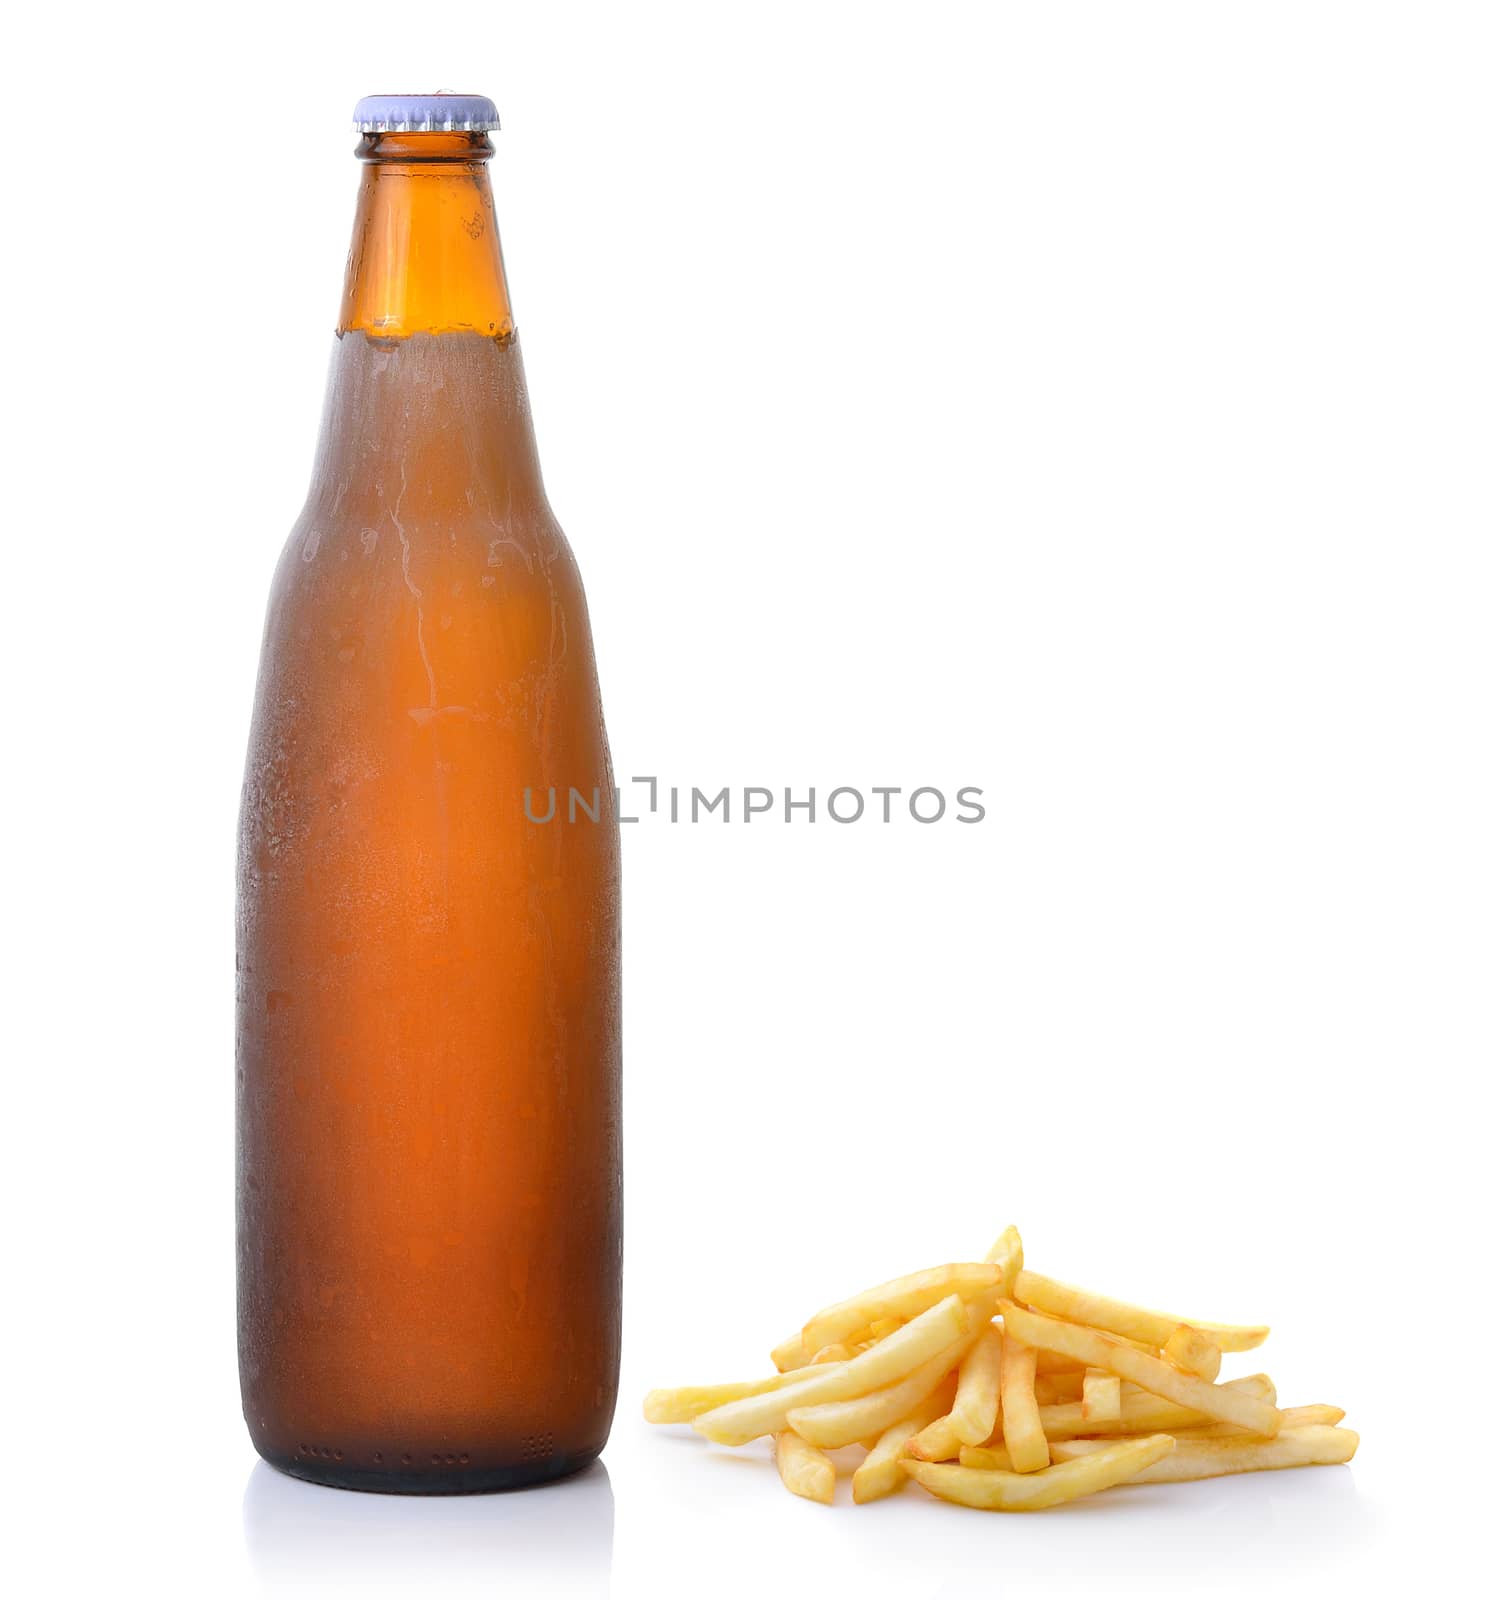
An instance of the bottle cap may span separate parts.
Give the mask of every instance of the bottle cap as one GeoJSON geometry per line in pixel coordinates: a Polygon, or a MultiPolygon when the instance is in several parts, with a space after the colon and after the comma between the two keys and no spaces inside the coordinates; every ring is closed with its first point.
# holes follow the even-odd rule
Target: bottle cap
{"type": "Polygon", "coordinates": [[[361,133],[408,132],[485,132],[497,130],[500,126],[497,109],[492,100],[484,96],[443,91],[424,95],[376,95],[362,98],[354,109],[354,128],[361,133]]]}

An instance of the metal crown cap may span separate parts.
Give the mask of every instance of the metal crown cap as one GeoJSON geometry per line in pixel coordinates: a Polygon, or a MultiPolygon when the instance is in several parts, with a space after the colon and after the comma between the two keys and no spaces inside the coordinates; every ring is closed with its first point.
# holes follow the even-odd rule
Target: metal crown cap
{"type": "Polygon", "coordinates": [[[492,100],[484,96],[443,91],[433,94],[411,95],[376,95],[362,98],[354,108],[354,129],[362,133],[407,132],[489,132],[500,128],[497,108],[492,100]]]}

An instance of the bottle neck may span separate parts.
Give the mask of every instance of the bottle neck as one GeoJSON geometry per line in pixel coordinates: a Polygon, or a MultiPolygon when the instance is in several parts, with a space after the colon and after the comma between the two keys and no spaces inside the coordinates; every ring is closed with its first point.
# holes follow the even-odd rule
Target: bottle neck
{"type": "Polygon", "coordinates": [[[518,342],[514,337],[486,164],[491,148],[484,134],[371,134],[362,143],[363,175],[309,507],[314,519],[376,530],[398,517],[406,538],[426,537],[478,519],[501,527],[509,517],[547,516],[518,342]]]}
{"type": "Polygon", "coordinates": [[[378,339],[403,339],[418,333],[470,332],[504,340],[514,331],[486,162],[493,152],[487,135],[467,133],[389,133],[365,135],[357,153],[364,165],[338,327],[339,335],[356,330],[378,339]]]}

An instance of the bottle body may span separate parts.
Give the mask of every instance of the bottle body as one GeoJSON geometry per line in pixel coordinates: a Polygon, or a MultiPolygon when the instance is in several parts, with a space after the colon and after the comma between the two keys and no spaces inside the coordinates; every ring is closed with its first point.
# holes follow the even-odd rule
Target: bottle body
{"type": "Polygon", "coordinates": [[[384,339],[356,327],[340,333],[312,494],[278,565],[269,609],[242,803],[237,931],[237,1173],[240,1365],[245,1416],[260,1454],[292,1474],[346,1487],[439,1493],[505,1487],[574,1471],[602,1448],[613,1412],[619,1356],[621,1222],[619,856],[611,774],[585,602],[574,561],[542,493],[516,337],[462,329],[384,339]]]}

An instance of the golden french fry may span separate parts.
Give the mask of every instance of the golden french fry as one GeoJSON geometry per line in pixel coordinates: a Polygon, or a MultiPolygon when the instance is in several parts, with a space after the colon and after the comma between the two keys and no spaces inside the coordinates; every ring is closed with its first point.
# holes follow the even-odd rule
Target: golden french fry
{"type": "Polygon", "coordinates": [[[1121,1401],[1121,1380],[1113,1374],[1092,1368],[1086,1370],[1081,1383],[1081,1416],[1088,1423],[1116,1422],[1120,1419],[1121,1401]]]}
{"type": "MultiPolygon", "coordinates": [[[[1282,1424],[1278,1437],[1291,1428],[1317,1425],[1322,1426],[1335,1426],[1343,1420],[1345,1413],[1341,1408],[1330,1405],[1314,1404],[1281,1409],[1282,1424]]],[[[1237,1437],[1242,1438],[1257,1437],[1232,1424],[1214,1423],[1195,1427],[1165,1429],[1181,1439],[1237,1437]]]]}
{"type": "Polygon", "coordinates": [[[895,1423],[881,1434],[852,1476],[852,1493],[855,1504],[864,1504],[886,1496],[902,1488],[909,1479],[900,1464],[903,1449],[909,1439],[939,1417],[947,1413],[952,1397],[951,1386],[945,1382],[908,1415],[895,1423]]]}
{"type": "MultiPolygon", "coordinates": [[[[1244,1434],[1237,1437],[1178,1437],[1175,1451],[1124,1480],[1133,1483],[1179,1482],[1246,1472],[1348,1462],[1356,1452],[1360,1437],[1353,1430],[1318,1424],[1284,1428],[1274,1439],[1258,1438],[1244,1434]]],[[[1056,1442],[1052,1447],[1055,1462],[1075,1462],[1081,1459],[1095,1459],[1112,1444],[1104,1440],[1079,1439],[1056,1442]]]]}
{"type": "Polygon", "coordinates": [[[993,1444],[986,1446],[962,1446],[959,1455],[959,1465],[981,1470],[1013,1472],[1015,1468],[1004,1445],[993,1444]]]}
{"type": "Polygon", "coordinates": [[[881,1317],[872,1322],[865,1337],[871,1342],[875,1342],[895,1332],[902,1324],[902,1319],[895,1317],[881,1317]]]}
{"type": "Polygon", "coordinates": [[[998,1287],[1001,1295],[1009,1297],[1018,1273],[1022,1270],[1024,1261],[1021,1236],[1015,1225],[1010,1225],[999,1236],[987,1254],[986,1261],[998,1265],[1002,1271],[1002,1278],[998,1287]]]}
{"type": "Polygon", "coordinates": [[[1036,1511],[1095,1493],[1132,1478],[1173,1452],[1177,1443],[1170,1435],[1154,1435],[1149,1438],[1115,1441],[1082,1457],[1028,1473],[985,1470],[960,1465],[934,1464],[904,1459],[904,1470],[937,1497],[980,1509],[1003,1511],[1036,1511]]]}
{"type": "MultiPolygon", "coordinates": [[[[1265,1437],[1276,1436],[1281,1418],[1275,1406],[1227,1386],[1212,1384],[1135,1348],[1112,1335],[1007,1303],[1003,1309],[1006,1335],[1038,1348],[1049,1348],[1111,1372],[1164,1399],[1196,1410],[1209,1420],[1232,1422],[1265,1437]]],[[[754,1405],[765,1401],[749,1400],[738,1404],[754,1405]]],[[[1015,1449],[1008,1437],[1007,1443],[1015,1458],[1015,1449]]]]}
{"type": "Polygon", "coordinates": [[[1023,1344],[1007,1331],[1003,1340],[1001,1411],[1003,1439],[1015,1472],[1023,1474],[1041,1470],[1048,1465],[1049,1455],[1035,1394],[1036,1349],[1023,1344]]]}
{"type": "Polygon", "coordinates": [[[1264,1326],[1237,1326],[1184,1318],[1150,1310],[1087,1291],[1023,1269],[1015,1281],[1012,1298],[1033,1309],[1131,1339],[1155,1349],[1163,1347],[1179,1325],[1186,1323],[1209,1337],[1222,1352],[1244,1351],[1259,1347],[1270,1331],[1264,1326]]]}
{"type": "Polygon", "coordinates": [[[694,1419],[694,1430],[719,1443],[738,1446],[764,1434],[775,1434],[786,1428],[790,1410],[854,1397],[896,1383],[970,1332],[968,1311],[959,1296],[952,1294],[852,1360],[808,1369],[805,1381],[760,1395],[732,1401],[694,1419]]]}
{"type": "Polygon", "coordinates": [[[1039,1372],[1036,1378],[1034,1387],[1039,1406],[1048,1406],[1071,1401],[1082,1401],[1084,1369],[1077,1369],[1073,1372],[1047,1374],[1039,1372]]]}
{"type": "Polygon", "coordinates": [[[885,1430],[907,1416],[940,1385],[962,1355],[968,1338],[957,1341],[901,1380],[889,1386],[848,1399],[794,1408],[787,1413],[787,1425],[808,1441],[824,1449],[839,1448],[885,1430]]]}
{"type": "MultiPolygon", "coordinates": [[[[1091,1422],[1083,1417],[1081,1403],[1061,1404],[1039,1408],[1045,1434],[1051,1440],[1093,1433],[1112,1435],[1147,1434],[1206,1425],[1210,1419],[1194,1408],[1168,1401],[1142,1391],[1134,1385],[1122,1383],[1121,1418],[1116,1423],[1091,1422]]],[[[1264,1373],[1222,1384],[1220,1389],[1241,1392],[1274,1407],[1276,1398],[1275,1387],[1264,1373]]]]}
{"type": "Polygon", "coordinates": [[[823,1365],[835,1361],[846,1361],[852,1358],[854,1352],[846,1345],[842,1343],[832,1343],[821,1348],[808,1365],[823,1365]]]}
{"type": "Polygon", "coordinates": [[[775,1457],[778,1471],[783,1483],[793,1494],[826,1505],[833,1503],[835,1484],[835,1468],[828,1456],[795,1433],[789,1430],[777,1433],[775,1443],[775,1457]]]}
{"type": "Polygon", "coordinates": [[[818,1312],[805,1326],[801,1334],[804,1347],[809,1353],[826,1344],[847,1339],[879,1319],[911,1319],[953,1295],[969,1300],[988,1290],[998,1290],[1004,1275],[1001,1267],[991,1263],[958,1263],[936,1267],[895,1279],[818,1312]]]}
{"type": "Polygon", "coordinates": [[[986,1325],[967,1352],[959,1368],[956,1396],[951,1415],[955,1434],[960,1443],[978,1444],[989,1437],[995,1425],[1000,1401],[1003,1345],[1001,1330],[993,1322],[986,1325]]]}
{"type": "Polygon", "coordinates": [[[1221,1351],[1207,1335],[1187,1324],[1179,1324],[1162,1347],[1161,1356],[1174,1366],[1211,1382],[1217,1379],[1221,1365],[1221,1351]]]}
{"type": "MultiPolygon", "coordinates": [[[[1050,1351],[1038,1351],[1038,1359],[1037,1370],[1040,1375],[1080,1379],[1085,1369],[1083,1365],[1068,1357],[1062,1356],[1050,1351]]],[[[1076,1394],[1070,1398],[1078,1398],[1076,1394]]]]}
{"type": "Polygon", "coordinates": [[[803,1368],[809,1364],[810,1358],[803,1345],[802,1333],[800,1332],[784,1340],[771,1351],[770,1359],[779,1372],[785,1373],[803,1368]]]}
{"type": "Polygon", "coordinates": [[[806,1370],[777,1373],[769,1377],[751,1381],[653,1390],[645,1397],[644,1412],[647,1421],[660,1424],[690,1422],[707,1412],[732,1401],[772,1392],[806,1379],[806,1370]]]}
{"type": "Polygon", "coordinates": [[[943,1461],[957,1459],[962,1444],[956,1433],[952,1416],[946,1414],[937,1418],[908,1440],[902,1452],[903,1456],[930,1461],[943,1461]]]}

